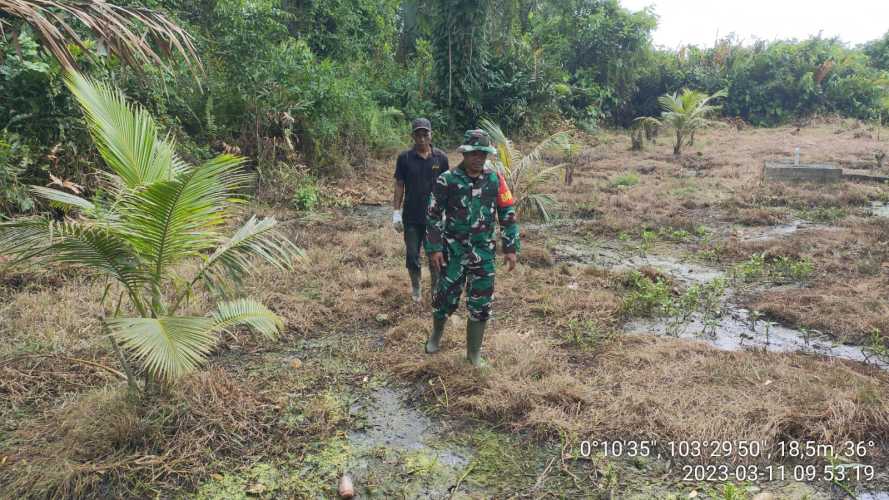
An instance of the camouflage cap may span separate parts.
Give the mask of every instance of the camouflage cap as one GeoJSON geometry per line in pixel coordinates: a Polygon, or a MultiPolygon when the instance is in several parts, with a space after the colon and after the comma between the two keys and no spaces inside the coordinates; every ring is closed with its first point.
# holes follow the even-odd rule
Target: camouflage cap
{"type": "Polygon", "coordinates": [[[429,120],[425,118],[417,118],[412,121],[411,126],[412,131],[416,131],[418,129],[425,129],[431,131],[431,124],[429,120]]]}
{"type": "Polygon", "coordinates": [[[491,146],[491,141],[489,135],[484,131],[480,129],[476,129],[472,130],[467,130],[464,135],[463,144],[456,149],[461,153],[465,153],[473,151],[483,151],[487,153],[495,154],[497,152],[495,148],[491,146]]]}

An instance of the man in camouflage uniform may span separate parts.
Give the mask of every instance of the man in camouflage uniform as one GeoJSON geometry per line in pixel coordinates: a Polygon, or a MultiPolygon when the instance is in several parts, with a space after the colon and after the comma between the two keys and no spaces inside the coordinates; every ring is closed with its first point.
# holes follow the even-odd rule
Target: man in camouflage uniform
{"type": "Polygon", "coordinates": [[[434,187],[427,212],[427,239],[425,244],[432,266],[441,272],[433,303],[433,329],[425,348],[427,353],[437,352],[447,319],[457,308],[464,284],[468,287],[467,306],[469,312],[467,327],[467,358],[475,367],[484,364],[480,354],[486,323],[489,317],[494,288],[495,260],[494,226],[496,217],[501,225],[502,249],[509,272],[514,269],[519,245],[518,230],[512,196],[504,180],[487,161],[487,154],[496,153],[487,134],[481,130],[470,130],[465,133],[463,144],[458,149],[464,156],[459,166],[439,176],[434,187]]]}

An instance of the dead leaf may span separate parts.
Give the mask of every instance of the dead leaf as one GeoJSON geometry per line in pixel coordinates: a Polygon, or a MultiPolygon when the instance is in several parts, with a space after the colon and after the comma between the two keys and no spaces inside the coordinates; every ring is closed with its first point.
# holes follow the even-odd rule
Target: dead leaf
{"type": "Polygon", "coordinates": [[[67,180],[63,180],[57,177],[50,173],[49,176],[51,181],[47,186],[58,186],[69,190],[76,194],[82,194],[83,187],[71,181],[67,180]]]}

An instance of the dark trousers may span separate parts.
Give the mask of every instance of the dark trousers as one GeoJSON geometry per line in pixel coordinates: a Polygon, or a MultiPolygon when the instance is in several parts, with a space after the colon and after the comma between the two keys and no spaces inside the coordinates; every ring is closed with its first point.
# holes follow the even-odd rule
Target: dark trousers
{"type": "Polygon", "coordinates": [[[404,223],[404,240],[406,248],[406,267],[412,271],[418,271],[421,269],[420,258],[420,252],[422,244],[426,234],[426,228],[425,224],[414,224],[404,223]]]}

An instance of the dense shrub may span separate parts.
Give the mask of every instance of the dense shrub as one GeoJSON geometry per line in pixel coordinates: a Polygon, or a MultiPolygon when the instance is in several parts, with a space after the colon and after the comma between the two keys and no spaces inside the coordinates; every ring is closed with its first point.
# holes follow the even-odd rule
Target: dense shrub
{"type": "Polygon", "coordinates": [[[658,96],[683,87],[712,92],[729,89],[723,112],[726,116],[738,116],[756,125],[773,126],[803,117],[828,113],[863,119],[877,118],[885,106],[883,102],[885,90],[876,83],[888,75],[868,64],[872,61],[864,52],[849,48],[838,40],[814,37],[803,41],[756,42],[752,47],[742,46],[731,38],[720,41],[712,48],[687,47],[675,52],[654,51],[648,55],[649,64],[640,74],[637,93],[632,100],[636,112],[643,116],[652,114],[658,96]]]}

